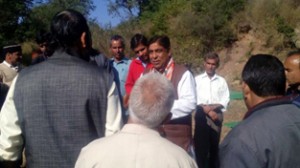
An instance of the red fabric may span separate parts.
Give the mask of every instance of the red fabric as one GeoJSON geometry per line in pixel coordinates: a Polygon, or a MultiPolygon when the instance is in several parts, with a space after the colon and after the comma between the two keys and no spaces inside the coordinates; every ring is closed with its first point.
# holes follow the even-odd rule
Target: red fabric
{"type": "MultiPolygon", "coordinates": [[[[129,69],[126,82],[125,85],[126,93],[129,95],[136,81],[141,75],[144,71],[145,67],[143,66],[141,61],[138,59],[133,59],[131,63],[129,69]]],[[[146,67],[147,68],[151,68],[152,66],[151,62],[150,64],[149,62],[146,67]]]]}

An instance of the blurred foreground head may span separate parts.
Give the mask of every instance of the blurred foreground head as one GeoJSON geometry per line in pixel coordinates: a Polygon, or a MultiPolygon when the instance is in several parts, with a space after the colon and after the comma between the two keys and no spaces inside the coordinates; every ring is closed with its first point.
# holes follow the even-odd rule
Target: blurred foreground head
{"type": "Polygon", "coordinates": [[[173,85],[170,82],[166,77],[158,73],[151,72],[139,78],[132,89],[129,101],[129,112],[131,121],[138,124],[144,125],[150,128],[154,128],[158,126],[170,115],[170,111],[174,101],[175,97],[173,85]]]}
{"type": "Polygon", "coordinates": [[[286,75],[287,81],[290,87],[296,87],[297,90],[300,84],[300,50],[296,50],[288,53],[286,58],[284,62],[285,71],[286,75]]]}
{"type": "Polygon", "coordinates": [[[88,54],[91,48],[92,44],[91,36],[89,28],[86,20],[82,14],[74,10],[68,9],[67,9],[55,15],[51,23],[51,33],[53,37],[52,45],[55,45],[55,50],[60,49],[64,51],[73,56],[78,56],[83,59],[85,60],[89,60],[89,54],[88,54]]]}
{"type": "Polygon", "coordinates": [[[259,55],[254,55],[250,57],[245,66],[242,73],[243,86],[243,90],[245,102],[248,108],[250,108],[265,100],[278,97],[285,95],[286,78],[285,75],[284,67],[281,61],[276,57],[271,55],[257,54],[259,55]]]}

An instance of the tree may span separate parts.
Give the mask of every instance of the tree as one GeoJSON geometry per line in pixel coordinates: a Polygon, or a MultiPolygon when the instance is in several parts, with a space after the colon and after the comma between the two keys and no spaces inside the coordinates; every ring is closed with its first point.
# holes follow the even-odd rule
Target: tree
{"type": "Polygon", "coordinates": [[[58,12],[63,10],[66,9],[73,9],[83,13],[87,18],[90,12],[90,11],[94,10],[95,7],[92,0],[48,0],[45,2],[41,3],[33,8],[29,18],[28,17],[30,24],[30,30],[35,30],[41,28],[48,29],[53,16],[58,12]]]}
{"type": "Polygon", "coordinates": [[[109,10],[111,14],[117,15],[121,16],[120,11],[122,11],[123,10],[128,12],[130,18],[135,17],[139,18],[146,12],[150,12],[154,13],[157,12],[160,7],[161,4],[172,3],[176,1],[157,0],[114,0],[110,0],[109,6],[109,10]]]}
{"type": "Polygon", "coordinates": [[[2,50],[3,45],[10,43],[20,43],[25,41],[34,39],[37,31],[42,28],[48,29],[51,20],[54,15],[59,11],[69,8],[77,10],[84,14],[87,17],[92,9],[93,11],[95,7],[92,1],[93,0],[32,0],[1,0],[0,3],[0,38],[0,46],[2,50]]]}
{"type": "Polygon", "coordinates": [[[21,41],[22,40],[22,36],[20,33],[23,28],[23,26],[25,23],[25,21],[28,16],[30,12],[30,8],[32,5],[32,1],[34,0],[4,0],[0,1],[0,9],[1,7],[0,14],[0,42],[0,46],[2,50],[3,46],[9,43],[17,43],[21,41]]]}

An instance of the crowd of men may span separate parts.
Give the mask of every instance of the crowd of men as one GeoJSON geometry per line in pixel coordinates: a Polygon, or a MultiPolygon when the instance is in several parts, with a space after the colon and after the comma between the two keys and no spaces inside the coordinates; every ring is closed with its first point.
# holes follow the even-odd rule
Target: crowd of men
{"type": "Polygon", "coordinates": [[[170,38],[165,35],[155,35],[148,40],[143,34],[136,34],[131,38],[130,47],[137,57],[131,60],[125,53],[125,41],[121,35],[112,35],[109,46],[112,56],[110,60],[92,47],[92,37],[86,20],[82,14],[74,10],[64,10],[54,15],[50,28],[51,32],[39,34],[37,42],[41,48],[31,66],[21,69],[18,63],[21,58],[21,46],[16,44],[10,45],[3,48],[5,59],[0,65],[1,97],[3,104],[0,114],[0,167],[20,167],[22,161],[27,168],[54,167],[78,168],[105,167],[138,167],[219,168],[245,167],[258,168],[300,167],[300,160],[296,154],[300,153],[300,111],[299,107],[300,63],[300,51],[289,52],[284,64],[275,56],[262,54],[254,55],[247,61],[242,73],[242,86],[245,104],[249,110],[243,119],[225,138],[219,146],[223,117],[230,99],[227,80],[215,73],[221,62],[217,53],[209,52],[203,56],[204,73],[194,76],[187,67],[179,64],[173,59],[170,38]],[[192,121],[192,112],[195,112],[195,127],[193,136],[192,121]]]}

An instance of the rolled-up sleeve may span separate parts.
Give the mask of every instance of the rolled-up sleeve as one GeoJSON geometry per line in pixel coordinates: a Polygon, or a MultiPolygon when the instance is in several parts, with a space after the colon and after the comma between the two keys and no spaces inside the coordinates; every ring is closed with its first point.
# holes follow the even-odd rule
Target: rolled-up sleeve
{"type": "Polygon", "coordinates": [[[11,86],[9,90],[5,101],[2,107],[0,114],[0,160],[3,161],[15,161],[20,159],[21,157],[22,152],[23,148],[23,140],[19,120],[15,106],[14,99],[13,99],[15,87],[15,82],[16,84],[17,76],[13,81],[11,86]]]}

